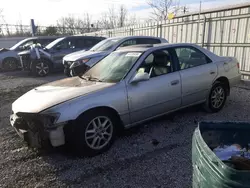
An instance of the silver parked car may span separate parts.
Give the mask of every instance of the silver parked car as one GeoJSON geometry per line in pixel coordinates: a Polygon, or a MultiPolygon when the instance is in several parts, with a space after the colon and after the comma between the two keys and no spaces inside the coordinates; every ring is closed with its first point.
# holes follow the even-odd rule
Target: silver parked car
{"type": "Polygon", "coordinates": [[[63,64],[65,68],[64,71],[65,75],[70,76],[75,76],[79,74],[83,74],[88,68],[93,66],[93,65],[112,52],[116,50],[121,47],[134,45],[147,44],[151,44],[168,43],[167,39],[157,37],[145,36],[129,36],[125,37],[117,37],[109,38],[100,42],[91,48],[90,50],[86,51],[85,50],[76,52],[65,56],[63,59],[63,64]]]}
{"type": "Polygon", "coordinates": [[[201,104],[210,112],[217,112],[222,109],[230,92],[230,88],[241,80],[238,61],[232,57],[220,57],[205,49],[193,44],[161,44],[161,45],[125,47],[112,53],[103,59],[81,76],[64,79],[43,85],[32,90],[23,95],[12,104],[12,109],[13,113],[10,117],[11,125],[16,129],[19,134],[23,134],[25,139],[33,146],[40,147],[47,139],[55,147],[67,143],[71,143],[77,150],[89,155],[96,155],[108,149],[112,143],[118,130],[130,127],[151,119],[192,105],[201,104]]]}

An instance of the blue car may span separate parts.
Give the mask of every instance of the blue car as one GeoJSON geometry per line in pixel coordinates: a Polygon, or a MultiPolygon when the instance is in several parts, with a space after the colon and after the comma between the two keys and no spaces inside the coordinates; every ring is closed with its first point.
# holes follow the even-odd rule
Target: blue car
{"type": "Polygon", "coordinates": [[[87,50],[89,49],[96,44],[105,39],[104,37],[84,36],[68,36],[66,37],[58,38],[49,44],[44,48],[40,48],[36,47],[29,50],[18,53],[18,54],[20,58],[22,69],[25,70],[31,71],[32,74],[38,76],[45,76],[49,74],[51,72],[58,70],[63,70],[64,66],[63,68],[62,60],[65,55],[81,50],[87,50]]]}

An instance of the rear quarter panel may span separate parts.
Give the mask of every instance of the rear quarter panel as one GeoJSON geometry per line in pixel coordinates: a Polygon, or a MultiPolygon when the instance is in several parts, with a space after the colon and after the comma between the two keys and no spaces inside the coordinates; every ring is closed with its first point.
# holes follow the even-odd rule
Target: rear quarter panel
{"type": "Polygon", "coordinates": [[[239,72],[239,68],[238,70],[237,63],[238,63],[237,59],[233,58],[226,57],[222,57],[221,59],[216,62],[216,64],[218,68],[218,74],[216,79],[218,79],[220,77],[225,77],[229,80],[230,86],[231,87],[240,82],[241,78],[241,74],[239,72]]]}

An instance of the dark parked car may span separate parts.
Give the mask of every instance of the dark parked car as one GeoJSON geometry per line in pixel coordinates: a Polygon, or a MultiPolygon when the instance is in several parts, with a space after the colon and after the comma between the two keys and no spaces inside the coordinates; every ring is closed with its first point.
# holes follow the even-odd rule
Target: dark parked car
{"type": "Polygon", "coordinates": [[[32,72],[34,75],[39,76],[45,76],[49,74],[51,72],[57,70],[63,70],[64,66],[63,68],[62,60],[65,55],[81,50],[87,50],[104,39],[106,39],[102,37],[86,36],[69,36],[65,37],[59,38],[58,39],[54,41],[49,44],[44,48],[31,48],[30,50],[24,51],[19,53],[21,63],[24,70],[28,70],[32,72]]]}
{"type": "Polygon", "coordinates": [[[63,64],[65,68],[64,73],[68,76],[76,76],[76,75],[84,73],[87,69],[91,67],[109,54],[114,51],[121,47],[134,45],[149,44],[168,43],[167,39],[157,37],[147,36],[127,36],[125,37],[115,37],[104,40],[96,45],[88,51],[81,51],[74,53],[68,55],[63,58],[63,64]]]}
{"type": "Polygon", "coordinates": [[[20,66],[20,62],[18,56],[18,52],[29,49],[30,48],[28,47],[36,42],[42,45],[43,46],[45,46],[53,41],[59,37],[53,36],[44,36],[42,37],[33,37],[22,40],[16,44],[12,47],[8,49],[5,48],[1,49],[0,50],[0,69],[2,69],[6,71],[10,71],[15,70],[20,66]]]}

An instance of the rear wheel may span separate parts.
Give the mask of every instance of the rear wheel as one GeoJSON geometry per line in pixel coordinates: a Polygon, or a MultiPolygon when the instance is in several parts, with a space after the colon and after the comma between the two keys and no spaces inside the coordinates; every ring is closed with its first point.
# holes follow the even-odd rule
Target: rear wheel
{"type": "Polygon", "coordinates": [[[49,61],[41,59],[42,60],[38,60],[32,63],[32,73],[36,76],[43,77],[48,75],[51,71],[51,65],[49,61]]]}
{"type": "Polygon", "coordinates": [[[207,101],[204,106],[206,111],[214,113],[218,112],[224,107],[227,97],[227,92],[225,84],[224,84],[220,82],[215,82],[214,85],[213,85],[208,98],[207,101]]]}
{"type": "Polygon", "coordinates": [[[14,58],[7,58],[3,60],[3,70],[6,71],[12,71],[17,70],[18,66],[18,63],[16,59],[14,58]]]}
{"type": "Polygon", "coordinates": [[[72,143],[77,153],[80,154],[87,156],[92,156],[100,154],[109,149],[114,141],[114,140],[116,133],[116,129],[117,123],[116,119],[113,114],[108,111],[100,110],[96,110],[87,113],[81,116],[76,120],[76,124],[73,131],[71,135],[72,143]]]}

